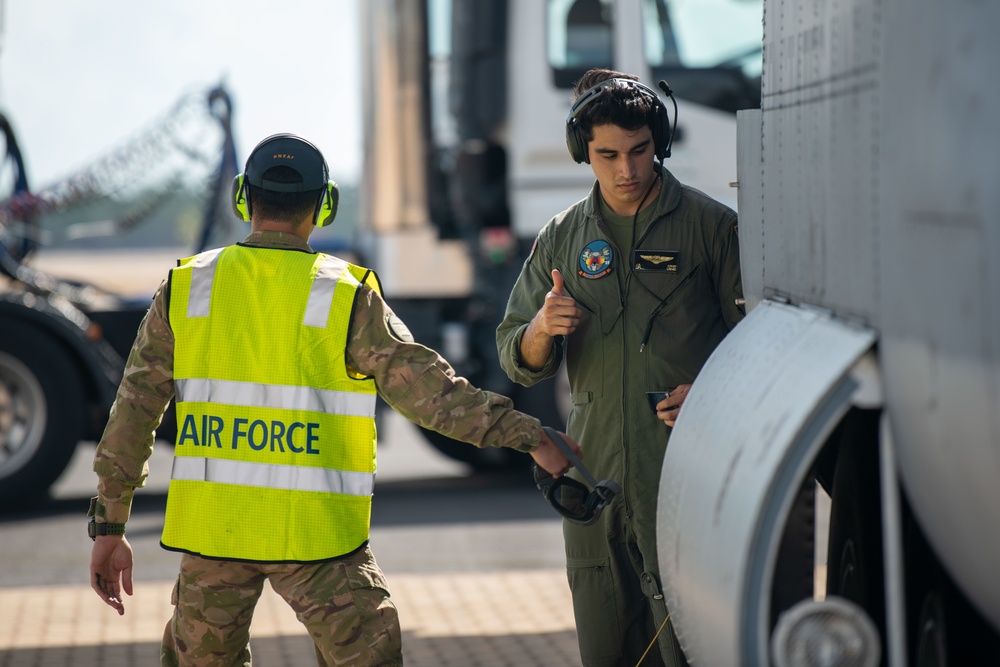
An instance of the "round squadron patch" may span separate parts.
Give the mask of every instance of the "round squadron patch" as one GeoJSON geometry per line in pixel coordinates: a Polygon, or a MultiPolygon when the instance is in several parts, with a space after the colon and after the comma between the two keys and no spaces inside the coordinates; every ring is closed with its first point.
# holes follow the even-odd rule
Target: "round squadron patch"
{"type": "Polygon", "coordinates": [[[611,272],[613,264],[613,249],[607,240],[595,240],[586,245],[579,257],[579,267],[578,274],[587,279],[596,279],[604,276],[611,272]]]}
{"type": "Polygon", "coordinates": [[[414,342],[414,338],[406,325],[394,312],[390,312],[386,318],[386,322],[391,333],[399,340],[403,342],[414,342]]]}

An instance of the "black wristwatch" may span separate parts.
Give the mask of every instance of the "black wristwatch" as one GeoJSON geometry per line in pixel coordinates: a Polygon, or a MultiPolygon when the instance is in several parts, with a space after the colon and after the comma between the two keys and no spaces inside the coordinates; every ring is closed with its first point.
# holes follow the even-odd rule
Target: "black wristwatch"
{"type": "Polygon", "coordinates": [[[92,517],[88,524],[88,534],[95,542],[97,536],[110,535],[125,535],[126,524],[118,523],[98,523],[92,517]]]}

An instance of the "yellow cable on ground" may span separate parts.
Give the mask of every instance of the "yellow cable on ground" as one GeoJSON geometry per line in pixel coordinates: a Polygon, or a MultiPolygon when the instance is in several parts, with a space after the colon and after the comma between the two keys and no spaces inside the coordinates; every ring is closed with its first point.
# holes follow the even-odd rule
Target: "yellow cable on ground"
{"type": "Polygon", "coordinates": [[[650,644],[637,663],[635,667],[639,667],[651,649],[656,643],[657,639],[659,635],[665,627],[670,617],[669,612],[664,621],[661,625],[657,632],[654,636],[650,644]]]}

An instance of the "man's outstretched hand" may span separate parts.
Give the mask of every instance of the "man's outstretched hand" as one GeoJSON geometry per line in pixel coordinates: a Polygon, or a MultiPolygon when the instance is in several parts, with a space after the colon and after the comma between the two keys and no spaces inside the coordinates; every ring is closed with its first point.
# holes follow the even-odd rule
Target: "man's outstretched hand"
{"type": "MultiPolygon", "coordinates": [[[[569,460],[566,456],[543,430],[539,447],[530,454],[536,463],[554,477],[559,477],[572,467],[569,460]]],[[[559,433],[579,459],[583,458],[582,450],[578,444],[564,433],[559,433]]]]}

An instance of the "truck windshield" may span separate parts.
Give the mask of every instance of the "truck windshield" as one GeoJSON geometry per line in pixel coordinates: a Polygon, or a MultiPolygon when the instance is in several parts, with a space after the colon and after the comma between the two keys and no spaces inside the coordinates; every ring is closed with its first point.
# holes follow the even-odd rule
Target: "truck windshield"
{"type": "Polygon", "coordinates": [[[644,0],[643,40],[647,59],[654,79],[668,81],[678,97],[733,113],[739,109],[760,107],[760,80],[762,65],[762,9],[760,0],[644,0]]]}
{"type": "MultiPolygon", "coordinates": [[[[643,0],[642,26],[636,33],[636,39],[641,41],[653,80],[666,79],[679,98],[728,112],[760,106],[760,89],[762,24],[762,0],[643,0]]],[[[627,33],[615,30],[612,0],[548,0],[548,53],[556,86],[569,89],[587,69],[594,67],[614,68],[615,36],[627,33]]]]}

